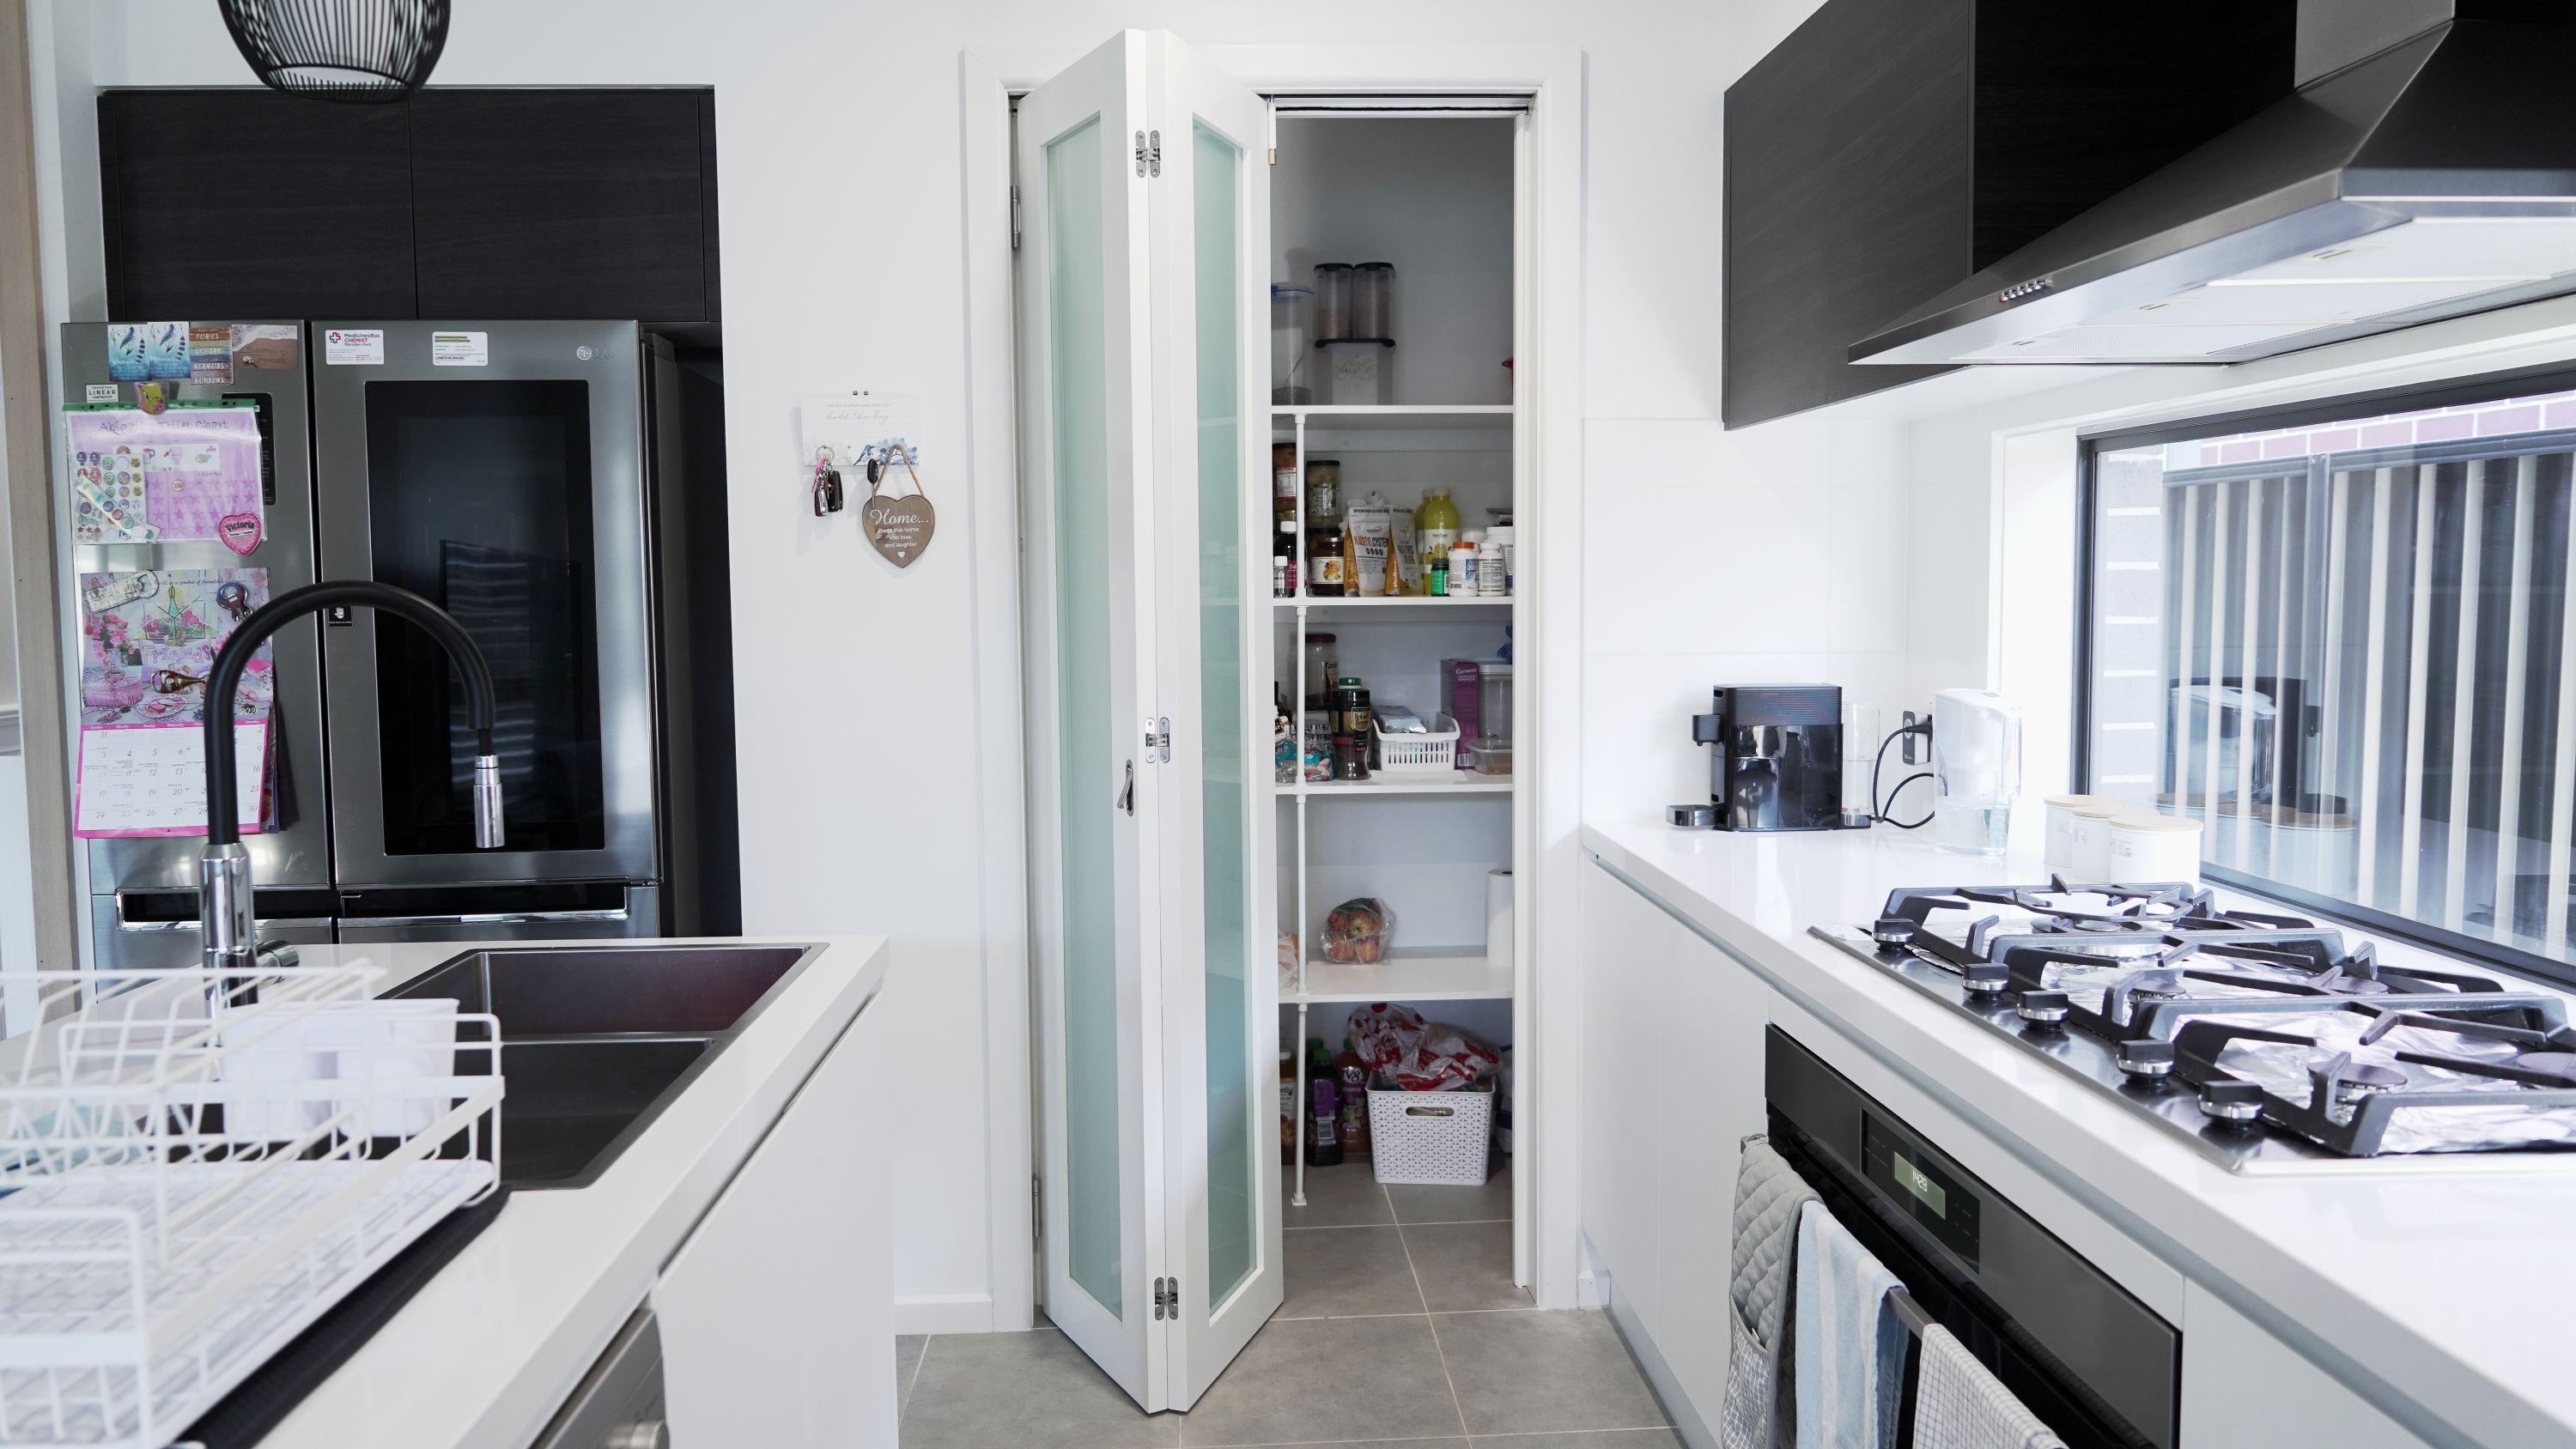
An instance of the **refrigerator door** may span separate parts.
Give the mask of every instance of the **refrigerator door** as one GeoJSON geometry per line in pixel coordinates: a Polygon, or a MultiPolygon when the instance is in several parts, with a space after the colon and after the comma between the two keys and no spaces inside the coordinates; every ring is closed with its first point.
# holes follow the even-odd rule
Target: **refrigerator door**
{"type": "Polygon", "coordinates": [[[312,333],[318,538],[324,579],[369,578],[412,590],[451,612],[487,654],[495,684],[508,839],[500,850],[475,849],[469,791],[475,747],[460,680],[441,649],[413,628],[361,608],[329,617],[322,631],[333,783],[334,859],[340,888],[570,880],[659,881],[645,503],[646,460],[638,327],[632,322],[315,322],[312,333]]]}
{"type": "MultiPolygon", "coordinates": [[[[258,403],[263,453],[262,540],[245,556],[216,541],[86,544],[71,542],[72,496],[61,458],[56,459],[55,512],[62,525],[68,561],[63,610],[70,642],[67,687],[77,701],[89,642],[83,637],[79,574],[149,570],[264,569],[271,598],[315,578],[306,366],[298,322],[235,325],[293,329],[261,337],[239,332],[231,383],[164,382],[180,400],[246,399],[258,403]]],[[[278,829],[244,836],[257,885],[323,889],[330,884],[329,802],[324,765],[321,666],[316,627],[310,620],[293,623],[275,634],[278,829]]],[[[203,836],[96,838],[86,841],[90,892],[107,897],[124,890],[195,889],[203,836]]],[[[60,370],[65,399],[136,402],[136,383],[110,379],[107,324],[74,323],[61,328],[60,370]]]]}

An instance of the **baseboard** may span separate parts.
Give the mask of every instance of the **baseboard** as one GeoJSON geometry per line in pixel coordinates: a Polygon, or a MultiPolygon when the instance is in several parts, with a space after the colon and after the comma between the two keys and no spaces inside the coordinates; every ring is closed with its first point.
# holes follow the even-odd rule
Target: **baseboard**
{"type": "Polygon", "coordinates": [[[993,1331],[993,1302],[989,1293],[899,1296],[894,1301],[892,1319],[895,1333],[900,1336],[935,1334],[983,1333],[993,1331]]]}
{"type": "Polygon", "coordinates": [[[1679,1385],[1669,1365],[1636,1318],[1632,1307],[1624,1304],[1613,1293],[1604,1309],[1672,1424],[1676,1434],[1689,1449],[1717,1449],[1717,1441],[1679,1385]]]}

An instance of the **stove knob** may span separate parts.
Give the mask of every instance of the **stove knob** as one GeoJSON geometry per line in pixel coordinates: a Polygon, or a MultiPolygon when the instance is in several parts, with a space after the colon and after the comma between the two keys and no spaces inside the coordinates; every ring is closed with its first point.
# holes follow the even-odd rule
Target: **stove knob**
{"type": "Polygon", "coordinates": [[[2009,968],[2001,962],[1975,960],[1962,969],[1966,989],[1972,997],[1993,997],[2007,993],[2012,988],[2009,968]]]}
{"type": "Polygon", "coordinates": [[[2129,1039],[2115,1045],[2115,1060],[2118,1068],[2124,1075],[2141,1084],[2160,1084],[2170,1076],[2176,1065],[2176,1051],[2173,1043],[2154,1039],[2129,1039]]]}
{"type": "Polygon", "coordinates": [[[1905,915],[1886,915],[1877,919],[1872,928],[1872,937],[1880,946],[1903,947],[1912,942],[1919,924],[1905,915]]]}
{"type": "Polygon", "coordinates": [[[2016,1009],[2023,1021],[2035,1029],[2052,1030],[2061,1027],[2069,1012],[2068,998],[2062,990],[2025,991],[2021,994],[2016,1009]]]}
{"type": "Polygon", "coordinates": [[[2234,1130],[2251,1130],[2260,1120],[2263,1098],[2262,1088],[2257,1083],[2238,1080],[2223,1080],[2206,1083],[2200,1090],[2199,1105],[2203,1115],[2218,1125],[2234,1130]]]}

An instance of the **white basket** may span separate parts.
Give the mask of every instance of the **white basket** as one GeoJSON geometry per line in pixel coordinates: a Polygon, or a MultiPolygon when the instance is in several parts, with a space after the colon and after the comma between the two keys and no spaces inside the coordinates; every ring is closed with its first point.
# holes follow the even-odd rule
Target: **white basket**
{"type": "Polygon", "coordinates": [[[266,973],[256,983],[197,970],[0,973],[0,992],[46,1003],[42,1026],[0,1045],[0,1266],[0,1444],[158,1448],[444,1215],[495,1190],[501,1086],[497,1020],[434,1004],[372,1001],[376,970],[363,965],[266,973]],[[220,1011],[209,1017],[208,987],[219,987],[220,1011]]]}
{"type": "Polygon", "coordinates": [[[1385,734],[1372,719],[1371,727],[1376,743],[1379,762],[1375,769],[1383,775],[1412,778],[1449,778],[1455,774],[1455,752],[1460,733],[1455,721],[1445,714],[1436,715],[1433,729],[1423,734],[1385,734]]]}
{"type": "Polygon", "coordinates": [[[1489,1083],[1470,1089],[1439,1092],[1406,1091],[1390,1087],[1373,1087],[1368,1094],[1374,1176],[1379,1183],[1477,1186],[1487,1180],[1494,1094],[1489,1083]]]}

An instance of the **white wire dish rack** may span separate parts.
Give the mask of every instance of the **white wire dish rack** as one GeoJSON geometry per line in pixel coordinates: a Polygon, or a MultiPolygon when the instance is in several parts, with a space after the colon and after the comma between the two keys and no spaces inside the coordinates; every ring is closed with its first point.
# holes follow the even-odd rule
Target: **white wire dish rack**
{"type": "Polygon", "coordinates": [[[495,1190],[501,1084],[497,1020],[447,1003],[373,1000],[375,967],[355,965],[264,973],[255,985],[197,970],[0,974],[9,1001],[41,1000],[40,1026],[0,1042],[0,1445],[158,1448],[441,1217],[495,1190]]]}

